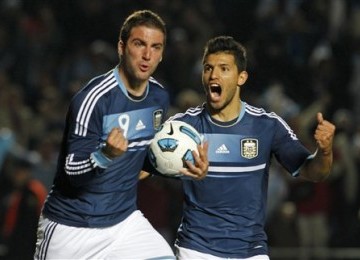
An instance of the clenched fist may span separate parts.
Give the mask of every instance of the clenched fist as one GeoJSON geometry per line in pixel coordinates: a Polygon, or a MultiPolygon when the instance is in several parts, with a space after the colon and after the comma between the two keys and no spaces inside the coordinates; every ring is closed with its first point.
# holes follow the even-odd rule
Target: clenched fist
{"type": "Polygon", "coordinates": [[[103,153],[109,158],[112,159],[121,155],[127,150],[128,146],[128,140],[124,137],[122,128],[117,127],[119,128],[113,128],[109,134],[106,141],[106,145],[102,148],[103,153]]]}

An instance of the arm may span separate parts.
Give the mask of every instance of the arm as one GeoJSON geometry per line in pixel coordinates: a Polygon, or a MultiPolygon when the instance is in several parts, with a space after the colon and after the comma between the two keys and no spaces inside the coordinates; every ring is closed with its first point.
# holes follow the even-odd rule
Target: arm
{"type": "Polygon", "coordinates": [[[314,135],[318,148],[317,152],[313,160],[309,162],[308,166],[315,170],[305,172],[301,176],[308,180],[316,182],[325,180],[328,176],[332,167],[333,157],[332,145],[335,132],[335,125],[334,125],[328,121],[324,120],[322,113],[317,113],[317,118],[318,124],[314,135]]]}
{"type": "Polygon", "coordinates": [[[103,104],[107,102],[106,97],[102,96],[89,106],[87,105],[91,95],[84,91],[75,96],[71,103],[67,117],[67,125],[65,135],[66,139],[64,145],[62,154],[64,155],[64,169],[71,183],[76,186],[81,186],[86,185],[91,182],[95,175],[106,171],[107,167],[112,164],[114,158],[121,155],[127,148],[127,141],[123,136],[121,131],[115,123],[108,126],[108,129],[115,128],[105,133],[103,127],[103,117],[108,112],[104,108],[103,104]]]}

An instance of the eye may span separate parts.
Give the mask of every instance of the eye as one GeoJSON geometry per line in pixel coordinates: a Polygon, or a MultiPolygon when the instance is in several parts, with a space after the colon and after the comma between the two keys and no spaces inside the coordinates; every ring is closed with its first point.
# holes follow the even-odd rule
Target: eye
{"type": "Polygon", "coordinates": [[[224,73],[225,72],[229,71],[229,68],[226,66],[222,66],[221,69],[224,73]]]}
{"type": "Polygon", "coordinates": [[[204,72],[211,72],[212,71],[212,67],[211,66],[205,65],[203,69],[204,72]]]}
{"type": "Polygon", "coordinates": [[[154,45],[153,48],[158,51],[162,50],[163,48],[164,47],[160,44],[156,44],[158,45],[154,45]]]}
{"type": "Polygon", "coordinates": [[[134,43],[134,46],[139,47],[140,47],[144,44],[140,41],[136,40],[132,43],[134,43]]]}

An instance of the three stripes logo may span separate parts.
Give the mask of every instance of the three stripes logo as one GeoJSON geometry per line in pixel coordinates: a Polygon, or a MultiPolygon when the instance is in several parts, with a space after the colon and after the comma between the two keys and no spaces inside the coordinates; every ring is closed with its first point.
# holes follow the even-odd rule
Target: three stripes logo
{"type": "Polygon", "coordinates": [[[215,153],[218,154],[229,154],[230,152],[226,146],[227,145],[223,144],[221,146],[216,149],[215,153]]]}
{"type": "Polygon", "coordinates": [[[146,127],[142,121],[143,120],[139,120],[137,124],[135,129],[137,130],[141,130],[146,128],[146,127]]]}

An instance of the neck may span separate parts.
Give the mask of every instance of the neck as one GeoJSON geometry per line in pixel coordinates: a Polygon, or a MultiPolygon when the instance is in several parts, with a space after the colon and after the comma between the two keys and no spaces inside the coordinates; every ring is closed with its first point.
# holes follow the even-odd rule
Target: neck
{"type": "Polygon", "coordinates": [[[142,80],[136,79],[128,74],[120,67],[119,69],[119,73],[127,91],[132,95],[138,97],[143,95],[147,85],[148,81],[146,80],[142,80]]]}
{"type": "Polygon", "coordinates": [[[207,107],[210,112],[211,117],[221,122],[226,122],[231,121],[239,117],[241,109],[241,102],[240,100],[237,102],[233,102],[233,104],[231,105],[227,105],[225,108],[217,110],[212,108],[207,104],[207,107]]]}

